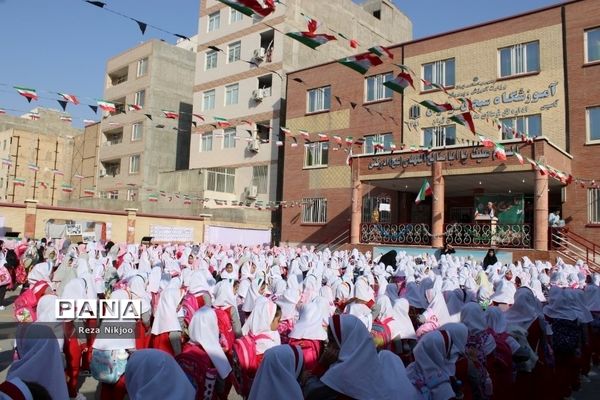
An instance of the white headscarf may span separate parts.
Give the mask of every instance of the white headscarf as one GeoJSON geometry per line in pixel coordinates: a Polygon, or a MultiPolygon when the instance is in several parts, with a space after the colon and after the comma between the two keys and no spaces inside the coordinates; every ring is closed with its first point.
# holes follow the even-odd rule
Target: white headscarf
{"type": "Polygon", "coordinates": [[[36,322],[43,323],[51,328],[56,336],[60,348],[62,352],[64,341],[64,321],[60,321],[56,320],[55,307],[58,297],[52,294],[48,294],[41,297],[38,303],[36,311],[37,317],[36,322]]]}
{"type": "MultiPolygon", "coordinates": [[[[463,308],[461,312],[461,321],[469,330],[469,334],[470,336],[483,334],[487,329],[487,325],[484,312],[480,305],[476,303],[468,303],[463,308]]],[[[482,347],[485,356],[489,355],[496,347],[495,341],[491,334],[485,334],[484,341],[482,347]]]]}
{"type": "Polygon", "coordinates": [[[528,288],[523,287],[516,291],[514,299],[514,303],[510,309],[505,312],[506,319],[509,326],[513,325],[518,326],[527,331],[533,322],[537,320],[538,318],[543,317],[542,312],[541,305],[534,295],[532,291],[528,288]]]}
{"type": "MultiPolygon", "coordinates": [[[[109,330],[111,326],[116,327],[122,326],[125,324],[129,324],[133,329],[133,321],[124,322],[127,320],[119,319],[112,320],[103,320],[102,325],[103,329],[101,329],[93,343],[93,349],[103,350],[136,349],[136,343],[134,334],[129,334],[125,332],[117,337],[119,338],[107,338],[105,332],[104,327],[109,328],[109,330]]],[[[115,290],[110,297],[111,299],[120,300],[124,300],[129,299],[129,294],[124,290],[115,290]]]]}
{"type": "Polygon", "coordinates": [[[408,300],[402,298],[397,300],[394,304],[394,309],[399,320],[401,329],[398,333],[402,339],[416,339],[416,335],[415,331],[414,326],[409,316],[409,305],[408,300]]]}
{"type": "Polygon", "coordinates": [[[143,278],[139,275],[135,275],[130,278],[128,282],[129,289],[132,295],[136,298],[141,299],[142,305],[142,313],[150,312],[151,304],[151,298],[146,289],[146,284],[143,278]]]}
{"type": "Polygon", "coordinates": [[[206,305],[195,312],[191,320],[189,327],[189,332],[190,342],[201,345],[204,350],[208,355],[218,372],[220,377],[224,379],[228,376],[232,369],[226,356],[219,342],[219,332],[216,315],[213,309],[206,305]]]}
{"type": "Polygon", "coordinates": [[[284,345],[280,345],[272,348],[266,351],[262,362],[254,380],[249,396],[249,400],[279,399],[294,400],[303,400],[304,398],[301,387],[298,382],[298,378],[302,370],[303,362],[303,354],[300,348],[296,346],[284,345]]]}
{"type": "Polygon", "coordinates": [[[233,286],[231,282],[227,280],[223,280],[216,284],[214,288],[214,294],[215,298],[212,304],[216,307],[228,307],[230,306],[237,307],[236,297],[234,293],[233,286]]]}
{"type": "Polygon", "coordinates": [[[51,283],[50,275],[51,271],[50,264],[46,262],[42,262],[35,265],[31,270],[28,275],[28,281],[30,285],[34,285],[37,281],[45,281],[51,283]]]}
{"type": "Polygon", "coordinates": [[[499,282],[494,293],[489,299],[493,302],[505,304],[513,304],[516,291],[515,285],[511,282],[510,282],[505,279],[499,280],[499,282]]]}
{"type": "Polygon", "coordinates": [[[152,327],[151,334],[156,335],[166,332],[177,331],[181,331],[181,326],[179,322],[177,308],[182,299],[182,293],[180,289],[170,288],[162,291],[152,327]]]}
{"type": "Polygon", "coordinates": [[[323,325],[323,312],[317,303],[311,302],[303,306],[300,312],[300,316],[289,335],[290,338],[297,339],[321,340],[323,341],[327,339],[327,332],[323,325]]]}
{"type": "Polygon", "coordinates": [[[17,336],[16,343],[19,359],[11,364],[8,371],[7,379],[19,378],[24,381],[37,383],[44,387],[53,399],[69,399],[64,372],[63,361],[57,341],[50,327],[44,325],[28,324],[24,324],[17,328],[17,336]]]}
{"type": "Polygon", "coordinates": [[[356,317],[364,324],[368,331],[371,331],[373,322],[373,316],[370,308],[364,304],[360,303],[352,302],[345,307],[344,313],[347,314],[352,315],[356,317]]]}
{"type": "Polygon", "coordinates": [[[374,343],[369,332],[358,318],[351,315],[335,315],[330,318],[329,325],[333,337],[339,347],[339,353],[338,360],[333,364],[329,368],[321,378],[322,382],[332,389],[349,397],[364,400],[379,400],[397,398],[397,392],[394,396],[387,387],[383,387],[381,379],[383,373],[374,343]]]}
{"type": "Polygon", "coordinates": [[[259,335],[259,334],[268,336],[269,337],[259,338],[256,341],[257,354],[261,354],[271,347],[281,344],[281,339],[279,333],[271,330],[271,324],[276,315],[276,304],[266,298],[261,296],[257,301],[254,309],[242,327],[242,331],[243,335],[259,335]]]}
{"type": "MultiPolygon", "coordinates": [[[[136,350],[129,359],[127,365],[125,372],[125,379],[128,396],[132,400],[161,399],[194,400],[196,397],[196,391],[183,371],[172,356],[163,351],[152,349],[136,350]]],[[[60,397],[65,399],[68,397],[60,397]]]]}
{"type": "Polygon", "coordinates": [[[396,338],[400,333],[403,329],[402,324],[403,322],[397,312],[392,306],[390,299],[385,295],[377,298],[377,303],[379,306],[379,315],[378,319],[382,322],[388,320],[387,325],[390,329],[392,339],[396,338]]]}

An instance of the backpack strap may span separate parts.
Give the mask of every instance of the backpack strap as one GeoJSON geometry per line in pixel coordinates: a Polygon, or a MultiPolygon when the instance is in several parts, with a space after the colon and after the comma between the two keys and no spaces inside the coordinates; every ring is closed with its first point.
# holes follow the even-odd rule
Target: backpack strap
{"type": "Polygon", "coordinates": [[[393,317],[389,317],[383,320],[380,320],[380,323],[384,325],[388,325],[390,322],[394,320],[394,318],[393,317]]]}

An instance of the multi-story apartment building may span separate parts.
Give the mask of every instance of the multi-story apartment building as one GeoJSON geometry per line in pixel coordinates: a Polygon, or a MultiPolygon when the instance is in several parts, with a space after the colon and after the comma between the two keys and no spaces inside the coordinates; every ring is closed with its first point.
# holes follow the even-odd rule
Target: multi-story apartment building
{"type": "Polygon", "coordinates": [[[40,204],[51,205],[57,205],[60,201],[69,200],[73,191],[73,183],[71,169],[71,161],[73,154],[74,141],[81,135],[82,131],[72,127],[66,114],[56,111],[43,108],[37,108],[21,117],[6,115],[0,116],[0,156],[2,163],[0,170],[0,200],[5,202],[22,204],[26,199],[37,200],[40,204]]]}
{"type": "MultiPolygon", "coordinates": [[[[282,123],[285,119],[287,72],[356,53],[347,40],[338,35],[338,40],[330,42],[315,51],[282,34],[288,32],[307,31],[307,18],[315,18],[320,24],[319,32],[331,34],[338,33],[355,40],[364,48],[376,45],[387,45],[410,39],[412,32],[411,21],[388,0],[371,0],[358,4],[351,0],[313,1],[288,0],[283,4],[278,4],[275,12],[263,19],[251,18],[215,0],[201,1],[200,11],[194,94],[194,112],[203,115],[205,122],[198,125],[190,145],[190,168],[202,170],[204,177],[204,198],[265,205],[278,199],[278,180],[281,174],[280,149],[277,144],[282,123]],[[216,124],[216,118],[224,118],[230,126],[225,128],[216,124]]],[[[228,210],[221,207],[208,210],[216,219],[240,210],[243,214],[257,213],[251,209],[228,210]]],[[[263,212],[258,215],[270,222],[272,213],[263,212]]],[[[209,201],[205,206],[210,209],[214,203],[209,201]]]]}
{"type": "MultiPolygon", "coordinates": [[[[98,169],[97,192],[101,198],[134,202],[129,204],[143,210],[149,206],[146,196],[159,192],[159,173],[187,168],[188,148],[192,114],[192,88],[195,60],[195,52],[156,40],[151,40],[112,58],[107,62],[104,100],[116,104],[116,111],[105,115],[101,122],[101,137],[98,155],[98,169]],[[169,111],[177,114],[177,119],[168,119],[163,111],[169,111]]],[[[111,204],[122,209],[122,202],[104,202],[103,207],[111,208],[111,204]]]]}
{"type": "Polygon", "coordinates": [[[593,161],[600,158],[597,145],[600,141],[600,91],[589,85],[600,77],[600,3],[590,0],[572,0],[558,5],[389,47],[404,69],[390,62],[371,68],[364,77],[337,63],[327,63],[288,74],[287,127],[303,143],[299,130],[309,131],[310,139],[305,146],[285,147],[283,199],[289,204],[283,211],[282,241],[290,243],[327,243],[333,240],[358,244],[440,247],[445,242],[458,247],[490,247],[528,249],[530,256],[547,256],[547,249],[566,237],[553,236],[548,227],[548,212],[561,208],[570,235],[577,234],[596,243],[600,242],[600,191],[596,183],[600,177],[593,161]],[[319,114],[311,113],[309,92],[315,88],[328,88],[331,97],[337,96],[343,101],[333,102],[319,114]],[[408,86],[401,95],[382,84],[402,72],[411,74],[415,88],[408,86]],[[457,123],[456,116],[468,111],[468,100],[472,101],[475,134],[467,125],[457,123]],[[320,141],[319,133],[353,138],[351,146],[320,141]],[[426,180],[434,195],[415,201],[426,180]],[[482,220],[481,215],[494,215],[499,220],[482,220]],[[495,213],[486,212],[489,201],[495,213]]]}

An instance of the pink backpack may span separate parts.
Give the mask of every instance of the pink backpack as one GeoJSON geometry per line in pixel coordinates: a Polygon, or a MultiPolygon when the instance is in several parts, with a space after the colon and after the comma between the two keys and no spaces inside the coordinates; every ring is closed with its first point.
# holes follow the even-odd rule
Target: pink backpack
{"type": "Polygon", "coordinates": [[[9,271],[8,270],[5,266],[0,266],[0,286],[12,285],[12,278],[9,271]]]}
{"type": "Polygon", "coordinates": [[[372,327],[371,334],[378,350],[382,349],[391,350],[392,336],[391,331],[388,323],[394,319],[390,317],[383,320],[377,320],[373,322],[372,327]]]}
{"type": "Polygon", "coordinates": [[[230,308],[219,308],[215,307],[214,310],[217,317],[218,326],[219,330],[219,341],[222,348],[225,353],[228,354],[232,351],[235,340],[235,334],[233,330],[232,322],[230,312],[230,308]]]}
{"type": "Polygon", "coordinates": [[[187,293],[184,297],[181,306],[184,312],[184,322],[186,326],[190,326],[189,325],[194,314],[199,308],[197,300],[191,293],[187,293]]]}
{"type": "Polygon", "coordinates": [[[260,334],[258,335],[247,335],[240,338],[236,339],[233,345],[233,384],[238,394],[244,397],[249,395],[251,386],[257,370],[259,366],[259,362],[256,347],[256,339],[269,338],[267,334],[260,334]]]}
{"type": "Polygon", "coordinates": [[[174,358],[196,390],[196,400],[217,400],[217,395],[216,385],[217,377],[217,370],[211,364],[205,352],[195,345],[187,344],[181,353],[174,358]]]}
{"type": "Polygon", "coordinates": [[[304,339],[295,339],[291,338],[288,345],[295,346],[299,346],[303,354],[304,369],[312,372],[318,365],[318,361],[320,357],[322,352],[323,346],[322,342],[318,340],[304,339]]]}
{"type": "Polygon", "coordinates": [[[26,290],[15,299],[14,306],[14,317],[19,322],[35,322],[37,318],[36,311],[39,299],[49,286],[49,284],[45,281],[38,281],[31,287],[26,290]]]}
{"type": "Polygon", "coordinates": [[[437,330],[440,326],[437,316],[433,315],[430,318],[416,330],[416,335],[418,339],[427,333],[437,330]]]}

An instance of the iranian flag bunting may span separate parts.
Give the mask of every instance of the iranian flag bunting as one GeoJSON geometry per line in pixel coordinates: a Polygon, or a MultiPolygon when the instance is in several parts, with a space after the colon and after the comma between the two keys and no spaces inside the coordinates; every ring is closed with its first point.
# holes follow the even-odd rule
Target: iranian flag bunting
{"type": "Polygon", "coordinates": [[[84,195],[90,196],[94,196],[95,194],[95,190],[93,189],[84,189],[84,195]]]}
{"type": "Polygon", "coordinates": [[[291,133],[292,133],[290,129],[284,127],[280,127],[281,132],[285,135],[291,135],[291,133]]]}
{"type": "Polygon", "coordinates": [[[494,152],[494,156],[499,160],[507,160],[506,152],[504,147],[502,144],[496,143],[495,146],[494,152]]]}
{"type": "Polygon", "coordinates": [[[170,119],[178,119],[179,115],[178,113],[173,111],[164,110],[162,111],[165,118],[170,119]]]}
{"type": "Polygon", "coordinates": [[[70,193],[74,191],[74,189],[72,185],[68,184],[62,184],[61,187],[63,192],[68,193],[70,193]]]}
{"type": "Polygon", "coordinates": [[[353,143],[353,137],[349,136],[345,138],[345,141],[346,145],[351,146],[353,143]]]}
{"type": "Polygon", "coordinates": [[[128,110],[131,111],[138,111],[142,110],[142,106],[141,106],[137,104],[128,104],[128,110]]]}
{"type": "Polygon", "coordinates": [[[548,171],[546,167],[542,164],[538,162],[536,162],[536,164],[537,168],[541,175],[547,175],[548,171]]]}
{"type": "Polygon", "coordinates": [[[16,89],[19,94],[27,99],[28,102],[31,102],[31,100],[38,100],[38,96],[35,89],[20,87],[15,86],[14,89],[16,89]]]}
{"type": "Polygon", "coordinates": [[[217,0],[220,2],[246,15],[251,17],[255,14],[261,17],[265,17],[269,15],[275,11],[275,0],[266,0],[262,1],[254,0],[217,0]]]}
{"type": "Polygon", "coordinates": [[[393,59],[394,55],[386,48],[382,46],[375,46],[373,47],[368,49],[369,52],[376,55],[381,58],[386,59],[393,59]]]}
{"type": "Polygon", "coordinates": [[[76,179],[80,179],[78,180],[84,179],[84,176],[79,174],[75,174],[74,177],[76,179]]]}
{"type": "Polygon", "coordinates": [[[12,160],[8,159],[4,159],[3,157],[2,161],[2,165],[5,166],[11,167],[13,164],[12,160]]]}
{"type": "Polygon", "coordinates": [[[191,199],[187,198],[185,198],[183,202],[184,205],[191,205],[192,203],[191,199]]]}
{"type": "Polygon", "coordinates": [[[104,111],[108,112],[112,112],[111,113],[116,111],[116,107],[114,103],[103,100],[97,100],[97,103],[98,107],[104,111]]]}
{"type": "Polygon", "coordinates": [[[214,121],[216,121],[219,128],[223,128],[230,127],[231,125],[231,124],[226,118],[218,117],[213,117],[214,121]]]}
{"type": "Polygon", "coordinates": [[[390,142],[390,150],[394,151],[394,150],[398,149],[397,148],[396,144],[392,142],[391,144],[390,142]]]}
{"type": "Polygon", "coordinates": [[[61,171],[57,169],[52,169],[51,172],[55,175],[64,176],[64,173],[61,171]]]}
{"type": "Polygon", "coordinates": [[[26,180],[22,178],[13,178],[13,182],[14,186],[25,186],[26,180]]]}
{"type": "Polygon", "coordinates": [[[319,133],[318,136],[321,141],[329,141],[329,137],[328,134],[324,133],[319,133]]]}
{"type": "Polygon", "coordinates": [[[478,135],[480,141],[484,147],[490,147],[488,148],[495,147],[495,146],[494,142],[489,138],[479,135],[478,135]]]}
{"type": "Polygon", "coordinates": [[[307,140],[311,137],[310,136],[309,132],[308,132],[304,130],[299,130],[300,135],[305,139],[307,140]]]}
{"type": "Polygon", "coordinates": [[[158,202],[158,195],[154,194],[150,194],[149,196],[148,194],[148,201],[153,202],[158,202]]]}
{"type": "Polygon", "coordinates": [[[72,95],[64,93],[58,93],[58,95],[60,95],[66,101],[76,105],[80,104],[79,100],[78,99],[75,95],[72,95]]]}
{"type": "Polygon", "coordinates": [[[432,111],[437,113],[442,112],[454,110],[452,105],[448,103],[444,103],[440,104],[430,100],[425,100],[418,103],[421,105],[432,111]]]}
{"type": "Polygon", "coordinates": [[[35,164],[31,163],[28,163],[28,169],[35,172],[39,171],[40,167],[35,164]]]}
{"type": "Polygon", "coordinates": [[[470,113],[471,112],[466,112],[464,113],[455,115],[449,118],[451,120],[461,125],[468,127],[470,131],[474,134],[476,133],[475,128],[474,122],[470,113]]]}
{"type": "Polygon", "coordinates": [[[72,122],[72,117],[68,116],[60,116],[60,120],[64,122],[72,122]]]}
{"type": "Polygon", "coordinates": [[[426,199],[427,196],[432,196],[433,192],[431,187],[428,181],[425,179],[415,200],[415,204],[418,204],[426,199]]]}
{"type": "Polygon", "coordinates": [[[85,126],[87,126],[92,125],[96,123],[96,121],[92,120],[84,119],[83,122],[85,126]]]}
{"type": "Polygon", "coordinates": [[[414,90],[414,84],[411,75],[408,73],[403,71],[398,74],[398,76],[392,80],[387,81],[382,84],[390,89],[399,93],[403,93],[406,88],[410,85],[414,90]]]}
{"type": "Polygon", "coordinates": [[[370,53],[360,55],[347,57],[343,59],[338,60],[339,63],[348,67],[364,75],[371,67],[379,65],[384,62],[378,57],[370,53]]]}
{"type": "Polygon", "coordinates": [[[516,156],[520,164],[522,165],[524,164],[524,160],[522,156],[519,152],[514,152],[513,154],[516,156]]]}
{"type": "Polygon", "coordinates": [[[334,142],[338,144],[342,144],[342,140],[341,136],[335,135],[333,137],[334,142]]]}
{"type": "Polygon", "coordinates": [[[285,35],[292,38],[313,49],[315,49],[320,46],[336,39],[334,36],[326,34],[315,34],[308,32],[290,32],[285,35]]]}

